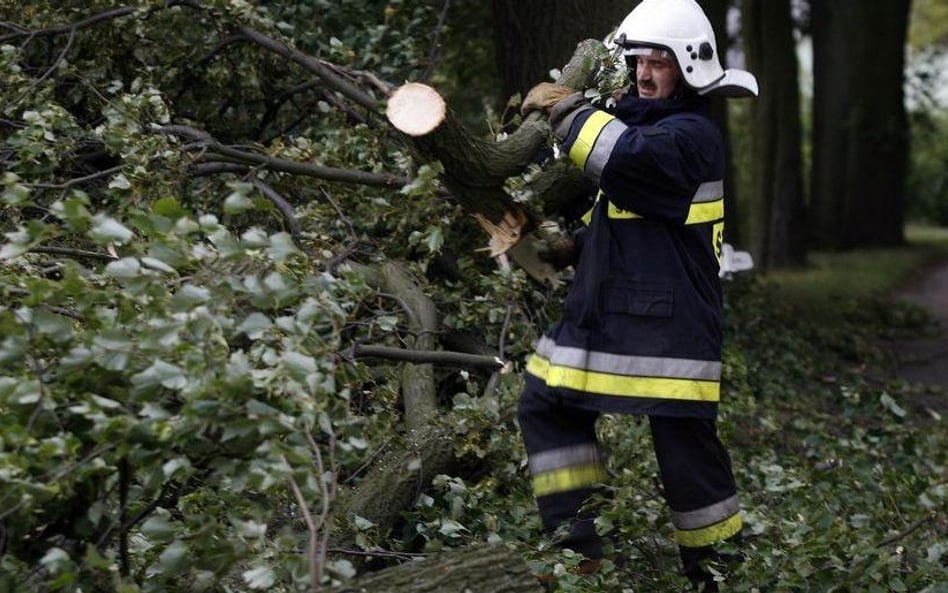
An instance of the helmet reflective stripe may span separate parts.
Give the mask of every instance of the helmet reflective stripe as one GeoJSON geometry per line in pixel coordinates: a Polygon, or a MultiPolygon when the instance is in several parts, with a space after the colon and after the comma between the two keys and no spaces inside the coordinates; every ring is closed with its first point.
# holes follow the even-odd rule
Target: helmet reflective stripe
{"type": "Polygon", "coordinates": [[[643,0],[621,23],[614,36],[615,43],[623,48],[626,56],[642,55],[635,52],[642,47],[655,47],[669,51],[676,58],[684,82],[701,94],[722,90],[733,96],[755,95],[757,91],[756,80],[748,72],[727,82],[728,87],[736,86],[745,91],[742,93],[732,88],[723,88],[721,82],[727,74],[720,64],[714,32],[709,21],[700,6],[693,0],[643,0]]]}
{"type": "Polygon", "coordinates": [[[658,48],[639,46],[635,46],[625,50],[623,53],[626,56],[646,56],[655,58],[672,59],[673,55],[669,51],[658,48]]]}

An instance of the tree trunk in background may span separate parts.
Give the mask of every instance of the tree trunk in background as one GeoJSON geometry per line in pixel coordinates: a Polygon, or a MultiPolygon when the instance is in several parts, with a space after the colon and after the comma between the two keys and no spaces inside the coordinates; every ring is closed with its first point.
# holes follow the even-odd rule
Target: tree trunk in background
{"type": "Polygon", "coordinates": [[[591,38],[601,40],[614,30],[638,2],[631,0],[558,0],[554,3],[547,0],[493,0],[492,4],[496,57],[501,83],[501,99],[504,104],[516,93],[524,94],[537,83],[550,80],[549,71],[567,62],[580,41],[591,38]]]}
{"type": "MultiPolygon", "coordinates": [[[[738,186],[733,164],[733,152],[731,148],[730,119],[728,113],[728,99],[720,98],[712,98],[712,117],[719,126],[726,146],[724,187],[726,224],[724,237],[727,242],[737,246],[743,245],[746,234],[740,223],[738,203],[739,197],[738,186]]],[[[727,19],[730,0],[702,0],[701,2],[715,33],[718,54],[723,67],[727,68],[726,60],[730,41],[728,34],[727,19]]]]}
{"type": "Polygon", "coordinates": [[[862,0],[811,0],[814,60],[813,155],[811,211],[816,242],[822,247],[839,248],[898,245],[904,242],[905,192],[909,136],[903,93],[905,48],[910,0],[891,0],[870,4],[862,0]]]}
{"type": "Polygon", "coordinates": [[[751,221],[751,249],[757,267],[769,269],[805,263],[807,234],[802,174],[800,109],[798,77],[798,63],[796,58],[790,0],[742,0],[743,37],[748,69],[757,76],[761,95],[751,103],[751,221]]]}

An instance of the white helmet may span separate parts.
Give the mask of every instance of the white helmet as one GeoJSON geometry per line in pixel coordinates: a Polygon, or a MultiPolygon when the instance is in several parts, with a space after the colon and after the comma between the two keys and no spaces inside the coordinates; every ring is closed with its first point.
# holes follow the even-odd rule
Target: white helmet
{"type": "Polygon", "coordinates": [[[756,96],[758,91],[756,78],[748,72],[734,69],[724,70],[719,61],[714,32],[708,19],[699,5],[693,0],[644,0],[629,13],[615,32],[614,43],[624,48],[624,55],[631,56],[641,53],[643,48],[656,48],[669,51],[675,56],[685,83],[702,95],[713,93],[734,97],[756,96]]]}

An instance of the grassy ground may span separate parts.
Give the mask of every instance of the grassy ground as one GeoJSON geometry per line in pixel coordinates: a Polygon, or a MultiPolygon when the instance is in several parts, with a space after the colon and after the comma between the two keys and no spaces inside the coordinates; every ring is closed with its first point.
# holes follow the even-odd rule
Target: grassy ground
{"type": "Polygon", "coordinates": [[[820,305],[841,295],[854,296],[874,296],[887,295],[911,282],[926,271],[931,264],[948,259],[948,228],[941,228],[922,226],[910,226],[906,231],[908,246],[896,248],[836,253],[820,252],[809,254],[810,265],[803,269],[770,273],[766,276],[774,281],[790,297],[820,305]]]}

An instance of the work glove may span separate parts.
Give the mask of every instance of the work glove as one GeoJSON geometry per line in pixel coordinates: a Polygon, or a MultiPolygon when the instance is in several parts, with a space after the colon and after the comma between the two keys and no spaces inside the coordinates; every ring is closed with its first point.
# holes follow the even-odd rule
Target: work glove
{"type": "Polygon", "coordinates": [[[550,264],[557,270],[561,270],[576,264],[578,260],[578,250],[575,241],[570,237],[562,237],[551,240],[537,253],[540,260],[550,264]]]}
{"type": "Polygon", "coordinates": [[[562,85],[546,82],[542,82],[533,87],[528,93],[524,99],[521,106],[521,114],[525,116],[532,111],[537,110],[543,110],[548,113],[555,105],[565,98],[578,92],[562,85]]]}

